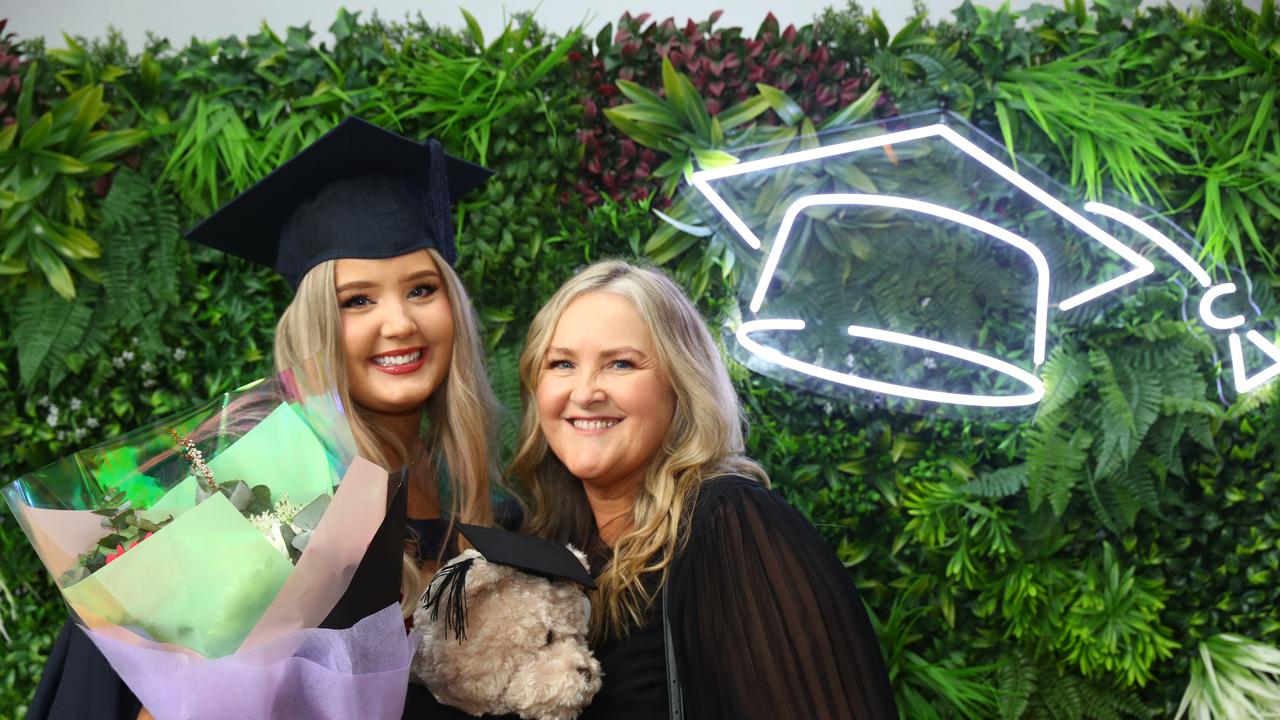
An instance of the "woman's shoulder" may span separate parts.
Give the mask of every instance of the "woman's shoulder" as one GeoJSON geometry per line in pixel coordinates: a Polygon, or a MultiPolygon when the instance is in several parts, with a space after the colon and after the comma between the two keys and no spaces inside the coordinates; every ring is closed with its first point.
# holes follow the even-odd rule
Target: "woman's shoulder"
{"type": "Polygon", "coordinates": [[[734,474],[713,477],[703,481],[695,501],[692,519],[695,530],[699,525],[703,525],[708,517],[733,515],[735,510],[750,508],[753,512],[768,515],[778,512],[786,512],[791,509],[784,499],[764,482],[755,478],[734,474]]]}

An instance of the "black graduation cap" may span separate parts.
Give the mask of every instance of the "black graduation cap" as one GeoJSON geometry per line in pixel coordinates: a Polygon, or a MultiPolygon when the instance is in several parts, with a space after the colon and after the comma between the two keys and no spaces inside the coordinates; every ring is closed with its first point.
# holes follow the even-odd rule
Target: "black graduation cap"
{"type": "MultiPolygon", "coordinates": [[[[591,589],[597,587],[590,574],[574,554],[565,546],[555,542],[520,533],[468,524],[457,524],[459,531],[488,562],[510,566],[516,569],[553,580],[566,579],[591,589]]],[[[466,577],[474,561],[474,557],[441,568],[423,596],[423,606],[431,611],[431,616],[434,621],[443,607],[446,617],[446,627],[459,642],[466,638],[466,610],[465,587],[466,577]]]]}
{"type": "Polygon", "coordinates": [[[459,531],[487,561],[512,567],[528,573],[552,579],[566,579],[592,589],[597,587],[589,572],[578,559],[566,546],[553,541],[515,532],[469,524],[458,524],[459,531]]]}
{"type": "Polygon", "coordinates": [[[188,239],[277,270],[295,288],[307,271],[324,260],[343,258],[378,259],[399,256],[418,249],[435,248],[451,265],[456,257],[449,205],[482,183],[492,174],[489,170],[445,154],[437,140],[414,141],[351,116],[185,234],[188,239]]]}

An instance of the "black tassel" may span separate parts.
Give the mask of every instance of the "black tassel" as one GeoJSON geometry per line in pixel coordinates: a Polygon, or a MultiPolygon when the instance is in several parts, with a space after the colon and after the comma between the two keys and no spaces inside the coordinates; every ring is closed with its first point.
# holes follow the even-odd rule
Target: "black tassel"
{"type": "Polygon", "coordinates": [[[438,618],[442,598],[448,595],[445,600],[446,630],[452,632],[459,643],[466,639],[466,603],[465,584],[467,574],[476,558],[469,558],[460,562],[449,565],[439,570],[427,591],[423,608],[431,610],[431,619],[434,623],[438,618]]]}
{"type": "Polygon", "coordinates": [[[428,190],[428,206],[437,248],[448,264],[453,265],[456,260],[456,247],[454,237],[454,227],[450,211],[450,196],[445,153],[441,144],[436,139],[429,139],[428,143],[430,159],[430,186],[428,190]]]}

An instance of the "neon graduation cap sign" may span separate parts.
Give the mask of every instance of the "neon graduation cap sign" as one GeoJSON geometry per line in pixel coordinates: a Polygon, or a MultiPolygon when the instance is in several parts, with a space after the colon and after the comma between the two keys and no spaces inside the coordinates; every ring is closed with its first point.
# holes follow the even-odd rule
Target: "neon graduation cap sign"
{"type": "Polygon", "coordinates": [[[1144,211],[1094,201],[1075,205],[1072,194],[1023,162],[1006,164],[1002,147],[956,116],[939,112],[895,120],[892,131],[878,125],[850,128],[832,143],[694,173],[690,182],[730,228],[738,258],[756,273],[744,294],[743,318],[735,331],[738,353],[753,369],[813,385],[826,392],[841,388],[902,401],[985,408],[1028,408],[1040,402],[1046,389],[1034,372],[1045,362],[1056,324],[1094,315],[1123,289],[1154,279],[1188,275],[1199,291],[1198,315],[1205,327],[1226,336],[1235,391],[1246,393],[1280,376],[1280,349],[1249,323],[1242,311],[1253,304],[1247,288],[1214,280],[1169,234],[1187,239],[1185,233],[1144,211]]]}

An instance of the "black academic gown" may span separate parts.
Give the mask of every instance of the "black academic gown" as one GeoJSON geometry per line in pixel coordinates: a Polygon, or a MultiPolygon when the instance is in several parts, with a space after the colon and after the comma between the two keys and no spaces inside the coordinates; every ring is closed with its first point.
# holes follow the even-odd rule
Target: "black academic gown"
{"type": "MultiPolygon", "coordinates": [[[[885,664],[869,618],[845,568],[815,529],[777,494],[753,480],[733,477],[712,480],[701,490],[692,515],[689,540],[669,575],[667,588],[672,633],[686,720],[778,718],[896,720],[898,716],[885,664]]],[[[579,720],[663,719],[669,715],[660,599],[641,626],[622,639],[611,638],[595,649],[604,673],[603,688],[579,720]]]]}

